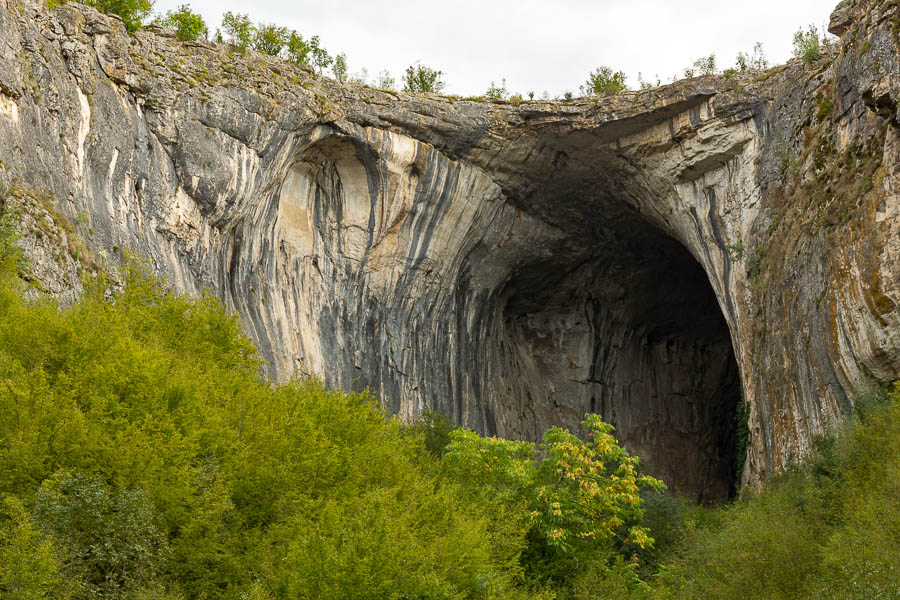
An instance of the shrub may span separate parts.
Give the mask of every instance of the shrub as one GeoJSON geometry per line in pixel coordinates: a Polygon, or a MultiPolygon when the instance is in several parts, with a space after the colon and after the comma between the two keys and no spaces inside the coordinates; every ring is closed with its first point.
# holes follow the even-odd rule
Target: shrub
{"type": "Polygon", "coordinates": [[[201,36],[205,38],[208,36],[208,29],[201,15],[192,11],[188,5],[181,5],[176,11],[169,11],[162,17],[157,18],[154,23],[160,26],[170,28],[175,30],[177,39],[184,42],[198,40],[201,36]]]}
{"type": "Polygon", "coordinates": [[[484,95],[487,98],[497,99],[501,100],[506,98],[508,93],[507,91],[505,78],[504,78],[499,86],[495,85],[494,81],[491,81],[490,85],[484,95]]]}
{"type": "Polygon", "coordinates": [[[638,460],[625,452],[612,437],[612,427],[595,415],[588,415],[582,424],[589,438],[585,441],[565,430],[555,427],[548,430],[541,445],[541,460],[535,460],[536,450],[532,443],[480,437],[472,431],[456,430],[450,434],[451,441],[444,451],[443,463],[447,472],[457,479],[475,486],[487,500],[513,506],[521,505],[526,512],[529,542],[522,559],[526,573],[538,581],[571,582],[581,575],[588,565],[605,565],[619,551],[631,557],[633,550],[653,546],[648,530],[639,524],[643,515],[641,491],[645,489],[662,489],[662,483],[637,471],[638,460]]]}
{"type": "Polygon", "coordinates": [[[692,71],[704,76],[713,75],[717,72],[716,61],[716,57],[714,53],[709,55],[695,60],[694,59],[692,71]]]}
{"type": "Polygon", "coordinates": [[[166,289],[135,262],[124,269],[125,289],[108,301],[103,281],[89,288],[80,304],[63,311],[49,300],[24,301],[14,285],[15,266],[0,274],[0,496],[12,495],[26,507],[33,501],[35,529],[28,529],[28,515],[0,521],[0,582],[57,581],[57,573],[84,582],[79,598],[116,597],[153,599],[200,598],[332,597],[515,598],[525,594],[517,588],[518,556],[524,544],[524,527],[501,506],[469,504],[469,492],[440,474],[437,461],[397,421],[389,420],[367,395],[331,391],[313,380],[275,386],[260,378],[258,360],[236,317],[211,298],[190,299],[166,289]],[[40,559],[31,571],[6,573],[5,553],[23,553],[23,560],[40,559]]]}
{"type": "Polygon", "coordinates": [[[445,84],[442,79],[443,75],[442,71],[433,69],[418,62],[407,67],[403,79],[404,84],[403,91],[415,93],[421,92],[438,93],[444,88],[445,84]]]}
{"type": "Polygon", "coordinates": [[[763,70],[769,67],[763,46],[761,42],[757,42],[750,54],[742,52],[738,53],[736,60],[737,69],[741,71],[752,70],[763,70]]]}
{"type": "Polygon", "coordinates": [[[340,53],[334,57],[334,62],[332,68],[335,79],[342,83],[347,81],[348,75],[348,68],[346,54],[340,53]]]}
{"type": "Polygon", "coordinates": [[[822,50],[822,46],[817,27],[811,23],[805,33],[802,28],[795,33],[793,39],[793,55],[808,63],[816,61],[821,56],[822,50]]]}
{"type": "Polygon", "coordinates": [[[276,26],[275,24],[266,24],[260,23],[255,26],[252,38],[252,45],[253,49],[263,54],[271,56],[279,56],[282,50],[288,43],[290,39],[289,30],[285,27],[276,26]]]}
{"type": "Polygon", "coordinates": [[[332,63],[333,59],[327,50],[321,46],[320,40],[318,36],[313,36],[309,42],[311,64],[314,68],[317,74],[322,75],[325,71],[332,63]]]}
{"type": "Polygon", "coordinates": [[[38,491],[35,501],[34,518],[43,531],[51,535],[65,552],[67,568],[82,579],[94,595],[105,597],[119,597],[121,593],[132,590],[153,579],[164,562],[168,548],[165,537],[157,524],[152,505],[146,495],[141,490],[113,489],[97,478],[63,471],[45,482],[38,491]]]}
{"type": "Polygon", "coordinates": [[[617,95],[626,89],[626,75],[623,71],[614,72],[610,67],[602,66],[591,72],[586,82],[581,88],[582,93],[585,95],[605,97],[617,95]]]}
{"type": "Polygon", "coordinates": [[[150,16],[153,4],[152,0],[83,0],[84,3],[97,9],[102,12],[115,14],[121,17],[128,32],[132,33],[141,27],[146,19],[150,16]]]}
{"type": "Polygon", "coordinates": [[[396,81],[395,79],[388,70],[382,70],[376,78],[375,83],[375,87],[379,88],[384,89],[392,90],[396,88],[396,81]]]}
{"type": "Polygon", "coordinates": [[[229,38],[230,43],[243,52],[249,49],[253,43],[256,32],[256,29],[251,22],[248,15],[226,11],[223,16],[222,23],[222,28],[229,38]]]}
{"type": "Polygon", "coordinates": [[[63,600],[72,597],[77,582],[65,576],[58,550],[51,539],[40,532],[35,526],[29,513],[21,501],[12,497],[7,497],[0,506],[0,597],[21,600],[42,600],[48,598],[63,600]]]}
{"type": "Polygon", "coordinates": [[[900,515],[895,507],[900,488],[900,385],[896,383],[890,393],[869,394],[862,415],[816,441],[813,459],[770,482],[762,492],[716,511],[694,510],[682,517],[680,548],[661,559],[671,567],[662,571],[656,586],[665,598],[789,600],[796,598],[858,599],[900,597],[900,558],[896,541],[900,535],[900,515]]]}

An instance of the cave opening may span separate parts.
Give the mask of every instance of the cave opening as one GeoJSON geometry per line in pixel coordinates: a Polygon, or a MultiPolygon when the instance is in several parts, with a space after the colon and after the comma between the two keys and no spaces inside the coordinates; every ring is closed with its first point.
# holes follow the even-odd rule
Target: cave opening
{"type": "MultiPolygon", "coordinates": [[[[499,347],[495,350],[496,372],[507,373],[500,385],[520,397],[520,423],[533,422],[534,428],[512,434],[536,439],[550,425],[573,427],[590,411],[615,426],[617,439],[631,452],[640,456],[647,472],[664,480],[673,494],[709,505],[733,498],[739,486],[737,416],[741,384],[729,329],[706,273],[689,251],[678,241],[629,210],[601,223],[585,221],[592,231],[576,230],[550,251],[543,251],[511,274],[500,294],[499,347]]],[[[498,429],[504,430],[503,414],[498,429]]]]}

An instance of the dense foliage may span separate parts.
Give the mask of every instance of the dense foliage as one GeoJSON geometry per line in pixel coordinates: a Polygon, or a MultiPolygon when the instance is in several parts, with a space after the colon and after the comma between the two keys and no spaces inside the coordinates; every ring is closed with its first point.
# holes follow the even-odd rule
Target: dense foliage
{"type": "Polygon", "coordinates": [[[167,11],[165,15],[154,19],[154,24],[164,27],[170,28],[174,30],[179,41],[193,41],[197,40],[201,37],[206,38],[208,35],[208,29],[201,15],[192,11],[189,5],[181,5],[176,11],[167,11]]]}
{"type": "Polygon", "coordinates": [[[438,93],[444,88],[443,71],[433,69],[419,62],[415,64],[408,66],[403,76],[404,87],[404,91],[417,93],[422,92],[438,93]]]}
{"type": "Polygon", "coordinates": [[[617,95],[626,89],[626,74],[621,71],[615,71],[611,68],[607,66],[601,66],[590,73],[586,82],[581,87],[582,93],[587,96],[596,96],[605,97],[617,95]]]}
{"type": "Polygon", "coordinates": [[[450,441],[443,451],[442,465],[448,474],[471,487],[477,503],[522,508],[527,533],[523,564],[528,578],[541,583],[552,583],[564,586],[581,576],[589,568],[606,569],[616,558],[633,550],[653,546],[648,530],[638,524],[643,516],[641,491],[647,489],[663,490],[662,482],[637,472],[638,461],[623,450],[612,437],[612,428],[594,415],[589,415],[582,424],[588,439],[584,440],[563,429],[553,428],[547,431],[540,449],[541,460],[535,460],[535,447],[532,443],[480,437],[472,431],[456,430],[449,434],[450,441]]]}

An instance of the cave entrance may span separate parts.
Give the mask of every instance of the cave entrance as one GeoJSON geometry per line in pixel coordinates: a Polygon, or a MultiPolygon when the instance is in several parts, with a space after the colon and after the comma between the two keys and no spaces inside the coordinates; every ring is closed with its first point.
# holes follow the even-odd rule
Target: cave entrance
{"type": "MultiPolygon", "coordinates": [[[[740,379],[728,326],[703,268],[680,243],[636,215],[623,212],[614,219],[615,226],[587,222],[594,230],[578,232],[524,265],[508,279],[500,297],[500,347],[494,351],[497,371],[508,374],[499,383],[519,398],[520,423],[534,423],[533,431],[505,432],[536,439],[548,425],[576,426],[586,412],[594,412],[616,427],[616,435],[629,451],[640,456],[647,471],[664,480],[674,494],[703,503],[717,503],[733,497],[737,488],[737,410],[740,399],[740,379]]],[[[513,420],[500,415],[500,431],[514,425],[513,420]]]]}

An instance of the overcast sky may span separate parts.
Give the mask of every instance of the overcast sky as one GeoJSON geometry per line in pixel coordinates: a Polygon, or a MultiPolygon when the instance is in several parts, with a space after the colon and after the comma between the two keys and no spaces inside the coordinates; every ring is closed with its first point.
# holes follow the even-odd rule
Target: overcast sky
{"type": "MultiPolygon", "coordinates": [[[[458,0],[454,2],[425,0],[394,0],[387,2],[352,0],[294,0],[286,3],[273,0],[194,0],[189,5],[204,16],[212,31],[219,25],[223,11],[247,13],[253,21],[272,22],[295,29],[307,38],[317,34],[331,54],[346,53],[351,74],[365,67],[370,77],[387,68],[399,83],[404,69],[416,60],[444,72],[445,92],[466,95],[482,95],[492,80],[498,83],[504,78],[510,92],[560,95],[566,91],[576,92],[593,68],[603,64],[627,72],[630,84],[636,88],[638,72],[648,81],[668,81],[699,57],[716,53],[719,69],[733,65],[738,51],[750,52],[757,41],[762,42],[771,64],[781,63],[790,58],[793,32],[814,23],[822,30],[838,0],[757,0],[749,2],[725,2],[711,0],[458,0]]],[[[156,0],[155,9],[161,13],[183,4],[185,0],[156,0]]]]}

